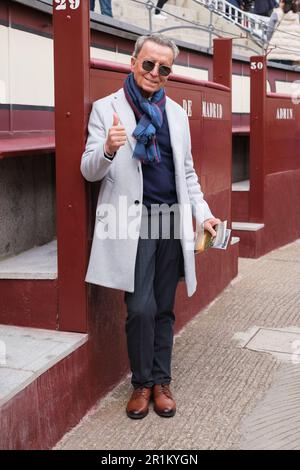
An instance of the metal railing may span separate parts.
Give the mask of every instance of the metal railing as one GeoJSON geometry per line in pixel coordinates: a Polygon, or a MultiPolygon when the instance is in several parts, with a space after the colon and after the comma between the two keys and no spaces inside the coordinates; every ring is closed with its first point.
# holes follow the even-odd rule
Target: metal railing
{"type": "MultiPolygon", "coordinates": [[[[223,17],[255,38],[266,42],[266,31],[269,18],[260,16],[241,10],[225,0],[193,0],[193,2],[207,8],[210,12],[223,17]]],[[[149,14],[149,30],[153,31],[152,13],[156,6],[157,0],[143,0],[141,1],[131,0],[132,2],[144,4],[149,14]]],[[[169,12],[163,12],[167,15],[179,19],[185,23],[191,23],[195,25],[195,22],[181,18],[169,12]]],[[[202,25],[208,32],[214,30],[212,22],[208,25],[202,25]]],[[[42,3],[49,5],[53,5],[53,0],[38,0],[42,3]]]]}
{"type": "MultiPolygon", "coordinates": [[[[213,22],[213,15],[217,14],[227,18],[223,13],[223,5],[219,5],[221,10],[215,9],[215,4],[217,4],[217,0],[192,0],[196,3],[209,9],[210,13],[210,17],[209,24],[202,24],[198,21],[189,20],[168,11],[158,8],[156,0],[130,0],[131,2],[142,5],[148,10],[149,32],[153,32],[153,13],[155,9],[160,10],[170,19],[180,20],[181,25],[177,26],[173,26],[157,29],[154,31],[163,33],[169,31],[173,31],[185,29],[193,29],[206,32],[208,36],[208,51],[211,51],[213,46],[213,37],[227,36],[237,40],[242,39],[247,39],[251,35],[251,38],[261,51],[264,52],[264,45],[265,41],[261,38],[259,34],[255,36],[250,33],[252,33],[252,27],[242,27],[240,23],[237,21],[236,25],[242,28],[243,32],[236,34],[224,31],[215,26],[213,22]]],[[[238,12],[245,13],[241,10],[235,8],[236,11],[231,10],[230,7],[234,8],[231,4],[223,0],[222,0],[222,4],[229,6],[229,14],[235,15],[237,19],[238,12]]],[[[258,49],[253,49],[250,45],[234,44],[239,48],[258,53],[258,49]]],[[[261,25],[258,20],[257,25],[261,25]]]]}
{"type": "Polygon", "coordinates": [[[227,1],[225,0],[193,0],[194,3],[204,6],[212,12],[226,19],[243,30],[249,33],[253,38],[261,40],[264,44],[266,42],[266,38],[267,24],[270,18],[256,15],[252,13],[246,12],[236,7],[227,1]]]}
{"type": "MultiPolygon", "coordinates": [[[[158,32],[177,31],[175,30],[190,29],[199,30],[207,33],[208,37],[208,51],[212,51],[213,41],[213,37],[227,36],[237,40],[241,39],[245,39],[250,37],[261,50],[263,52],[265,47],[266,39],[266,31],[268,18],[261,17],[245,12],[234,6],[226,0],[193,0],[194,3],[203,6],[209,10],[210,14],[209,24],[201,24],[200,22],[187,19],[165,10],[162,11],[168,18],[180,21],[180,25],[161,28],[159,30],[155,29],[158,32]],[[222,30],[214,25],[214,15],[221,16],[226,19],[231,23],[240,28],[245,35],[239,34],[233,34],[222,30]]],[[[144,6],[148,13],[149,32],[153,32],[153,13],[155,9],[162,10],[157,7],[157,0],[130,0],[131,2],[144,6]]],[[[234,44],[240,49],[245,49],[257,53],[258,51],[248,46],[241,44],[234,44]]],[[[38,0],[42,3],[49,5],[53,4],[53,0],[38,0]]]]}

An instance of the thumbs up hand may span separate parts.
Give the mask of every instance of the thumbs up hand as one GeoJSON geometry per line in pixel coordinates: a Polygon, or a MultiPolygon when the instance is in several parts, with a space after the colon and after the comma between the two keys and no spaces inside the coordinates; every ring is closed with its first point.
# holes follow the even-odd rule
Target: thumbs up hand
{"type": "Polygon", "coordinates": [[[113,113],[113,126],[118,126],[118,125],[120,121],[118,115],[115,113],[113,113]]]}
{"type": "Polygon", "coordinates": [[[113,121],[112,126],[109,130],[107,139],[105,145],[105,151],[108,155],[112,155],[119,150],[119,148],[125,144],[127,139],[125,130],[124,126],[120,125],[120,121],[118,116],[115,112],[113,115],[113,121]]]}

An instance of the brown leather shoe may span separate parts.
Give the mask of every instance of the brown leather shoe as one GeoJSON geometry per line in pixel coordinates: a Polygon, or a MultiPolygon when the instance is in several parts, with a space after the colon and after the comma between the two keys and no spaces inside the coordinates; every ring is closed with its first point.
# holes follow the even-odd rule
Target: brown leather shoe
{"type": "Polygon", "coordinates": [[[154,408],[155,412],[159,415],[163,417],[171,417],[175,415],[176,411],[176,404],[172,396],[170,389],[169,384],[155,384],[153,388],[154,408]]]}
{"type": "Polygon", "coordinates": [[[128,403],[126,409],[127,416],[133,419],[141,419],[145,417],[148,413],[149,409],[149,403],[151,396],[151,388],[145,387],[139,387],[134,390],[128,403]]]}

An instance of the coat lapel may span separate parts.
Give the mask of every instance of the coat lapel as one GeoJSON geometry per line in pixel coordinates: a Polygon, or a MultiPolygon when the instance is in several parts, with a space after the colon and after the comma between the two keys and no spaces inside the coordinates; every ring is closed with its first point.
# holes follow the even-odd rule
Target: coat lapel
{"type": "Polygon", "coordinates": [[[136,126],[136,119],[131,107],[128,102],[125,96],[123,89],[121,89],[116,93],[114,95],[112,104],[115,111],[118,115],[121,123],[125,128],[128,140],[133,150],[134,150],[136,143],[135,137],[131,137],[136,126]]]}
{"type": "Polygon", "coordinates": [[[178,175],[180,167],[180,159],[182,158],[183,152],[182,128],[182,124],[179,118],[181,117],[176,112],[176,110],[169,99],[167,99],[166,104],[166,113],[168,121],[170,135],[170,139],[173,153],[173,158],[175,167],[175,171],[178,175]]]}

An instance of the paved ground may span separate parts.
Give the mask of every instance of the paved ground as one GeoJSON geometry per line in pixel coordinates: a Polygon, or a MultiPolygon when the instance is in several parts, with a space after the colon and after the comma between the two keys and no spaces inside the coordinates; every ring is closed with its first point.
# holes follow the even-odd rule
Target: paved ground
{"type": "Polygon", "coordinates": [[[176,397],[178,410],[174,418],[164,419],[157,416],[152,410],[146,418],[140,421],[134,421],[127,418],[124,411],[130,392],[129,379],[121,384],[86,415],[80,423],[57,444],[56,449],[120,449],[177,449],[232,449],[271,448],[300,449],[300,366],[297,360],[300,353],[300,343],[293,343],[299,334],[300,314],[300,239],[257,260],[240,259],[239,276],[209,307],[190,322],[175,340],[173,367],[173,390],[176,397]],[[281,355],[276,353],[277,342],[269,336],[274,329],[281,329],[282,337],[290,331],[294,334],[280,344],[281,355]],[[265,331],[269,334],[265,353],[263,344],[265,331]],[[259,341],[249,342],[258,331],[260,336],[259,341]]]}

